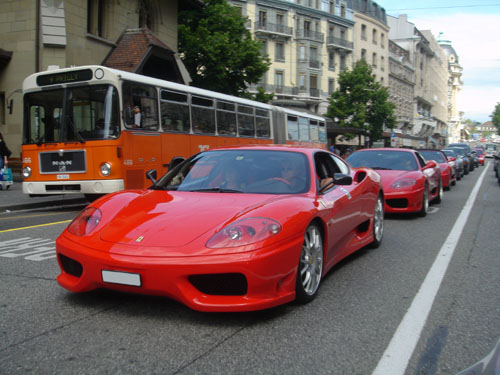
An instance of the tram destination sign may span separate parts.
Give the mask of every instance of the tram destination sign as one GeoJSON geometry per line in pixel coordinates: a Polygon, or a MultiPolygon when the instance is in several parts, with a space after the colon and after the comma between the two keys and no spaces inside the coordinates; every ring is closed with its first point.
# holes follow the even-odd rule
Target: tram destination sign
{"type": "Polygon", "coordinates": [[[54,73],[41,75],[36,78],[37,85],[42,86],[75,82],[86,81],[92,79],[93,73],[91,69],[80,69],[82,70],[77,70],[65,72],[54,73]]]}

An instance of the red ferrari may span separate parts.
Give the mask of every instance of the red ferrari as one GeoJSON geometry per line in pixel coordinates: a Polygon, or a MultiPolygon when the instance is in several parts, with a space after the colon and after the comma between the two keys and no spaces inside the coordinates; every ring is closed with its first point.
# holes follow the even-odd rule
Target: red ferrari
{"type": "Polygon", "coordinates": [[[166,296],[181,302],[193,309],[204,311],[244,311],[268,308],[295,300],[302,303],[311,301],[315,297],[322,278],[337,262],[364,246],[378,247],[382,241],[384,225],[384,196],[380,176],[370,168],[352,168],[337,156],[324,150],[282,146],[245,146],[210,150],[193,156],[173,168],[156,182],[153,173],[147,172],[154,184],[148,189],[123,191],[107,195],[91,203],[76,217],[58,238],[56,244],[57,257],[61,272],[57,279],[60,285],[73,292],[84,292],[103,287],[120,291],[166,296]]]}
{"type": "Polygon", "coordinates": [[[418,149],[419,154],[423,156],[425,160],[434,160],[438,165],[440,169],[441,173],[441,179],[444,190],[450,190],[451,186],[456,184],[456,163],[449,161],[446,155],[442,151],[434,149],[430,149],[426,150],[418,149]]]}
{"type": "Polygon", "coordinates": [[[382,148],[360,150],[348,156],[347,161],[352,167],[370,167],[376,170],[381,175],[385,199],[385,211],[389,213],[418,213],[420,217],[426,216],[430,202],[440,203],[443,195],[443,188],[440,169],[433,160],[427,162],[417,151],[410,149],[382,148]]]}

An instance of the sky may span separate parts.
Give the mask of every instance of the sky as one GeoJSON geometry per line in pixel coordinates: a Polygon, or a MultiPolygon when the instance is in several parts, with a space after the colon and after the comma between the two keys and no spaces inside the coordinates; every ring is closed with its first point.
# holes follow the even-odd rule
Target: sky
{"type": "Polygon", "coordinates": [[[490,120],[496,104],[500,102],[500,0],[422,0],[418,1],[410,0],[375,0],[378,5],[386,9],[386,14],[397,17],[401,14],[407,14],[409,22],[413,23],[419,30],[430,30],[436,39],[441,31],[446,40],[450,41],[459,58],[459,62],[463,69],[462,76],[463,85],[458,97],[458,109],[464,113],[463,119],[469,119],[483,123],[490,120]]]}

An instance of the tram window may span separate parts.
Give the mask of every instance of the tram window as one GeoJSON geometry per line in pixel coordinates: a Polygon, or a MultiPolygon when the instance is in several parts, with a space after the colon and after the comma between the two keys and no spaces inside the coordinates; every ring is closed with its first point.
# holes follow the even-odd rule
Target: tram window
{"type": "Polygon", "coordinates": [[[124,115],[126,127],[131,128],[138,127],[144,129],[157,130],[159,125],[157,105],[157,96],[156,89],[153,87],[130,82],[124,82],[123,87],[124,115]],[[140,116],[137,116],[137,109],[134,113],[134,108],[138,108],[140,112],[140,116]]]}
{"type": "Polygon", "coordinates": [[[310,137],[312,141],[318,141],[319,139],[319,134],[318,121],[314,120],[310,120],[310,137]]]}
{"type": "Polygon", "coordinates": [[[238,130],[239,136],[248,137],[255,137],[255,125],[253,112],[253,108],[245,106],[238,105],[238,130]]]}
{"type": "Polygon", "coordinates": [[[287,136],[288,140],[298,140],[299,138],[298,122],[298,118],[295,116],[288,115],[287,118],[287,136]]]}
{"type": "Polygon", "coordinates": [[[219,135],[229,135],[236,136],[236,114],[235,109],[236,105],[233,103],[218,101],[217,104],[217,109],[216,113],[217,117],[217,130],[219,135]]]}
{"type": "Polygon", "coordinates": [[[212,99],[205,98],[196,96],[192,96],[191,101],[192,101],[192,105],[191,109],[192,113],[192,123],[194,133],[211,134],[215,134],[215,117],[213,101],[212,99]]]}
{"type": "Polygon", "coordinates": [[[163,130],[166,131],[189,132],[190,128],[190,121],[188,101],[188,95],[184,93],[162,90],[161,95],[161,117],[163,130]]]}
{"type": "Polygon", "coordinates": [[[270,136],[270,128],[269,111],[266,110],[256,109],[256,131],[257,137],[262,138],[269,138],[270,136]]]}
{"type": "Polygon", "coordinates": [[[308,119],[303,117],[299,117],[299,140],[302,141],[308,141],[310,140],[309,127],[309,123],[308,119]]]}
{"type": "Polygon", "coordinates": [[[324,122],[319,122],[319,140],[322,142],[326,142],[327,140],[327,133],[326,129],[325,124],[324,122]]]}

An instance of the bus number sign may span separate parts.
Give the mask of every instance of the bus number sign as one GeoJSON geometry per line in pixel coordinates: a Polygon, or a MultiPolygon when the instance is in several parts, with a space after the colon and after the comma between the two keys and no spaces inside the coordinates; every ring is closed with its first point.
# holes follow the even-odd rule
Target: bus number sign
{"type": "Polygon", "coordinates": [[[91,69],[83,69],[74,71],[58,73],[47,74],[38,76],[36,80],[39,86],[45,86],[50,85],[67,83],[84,81],[91,80],[93,74],[91,69]]]}

